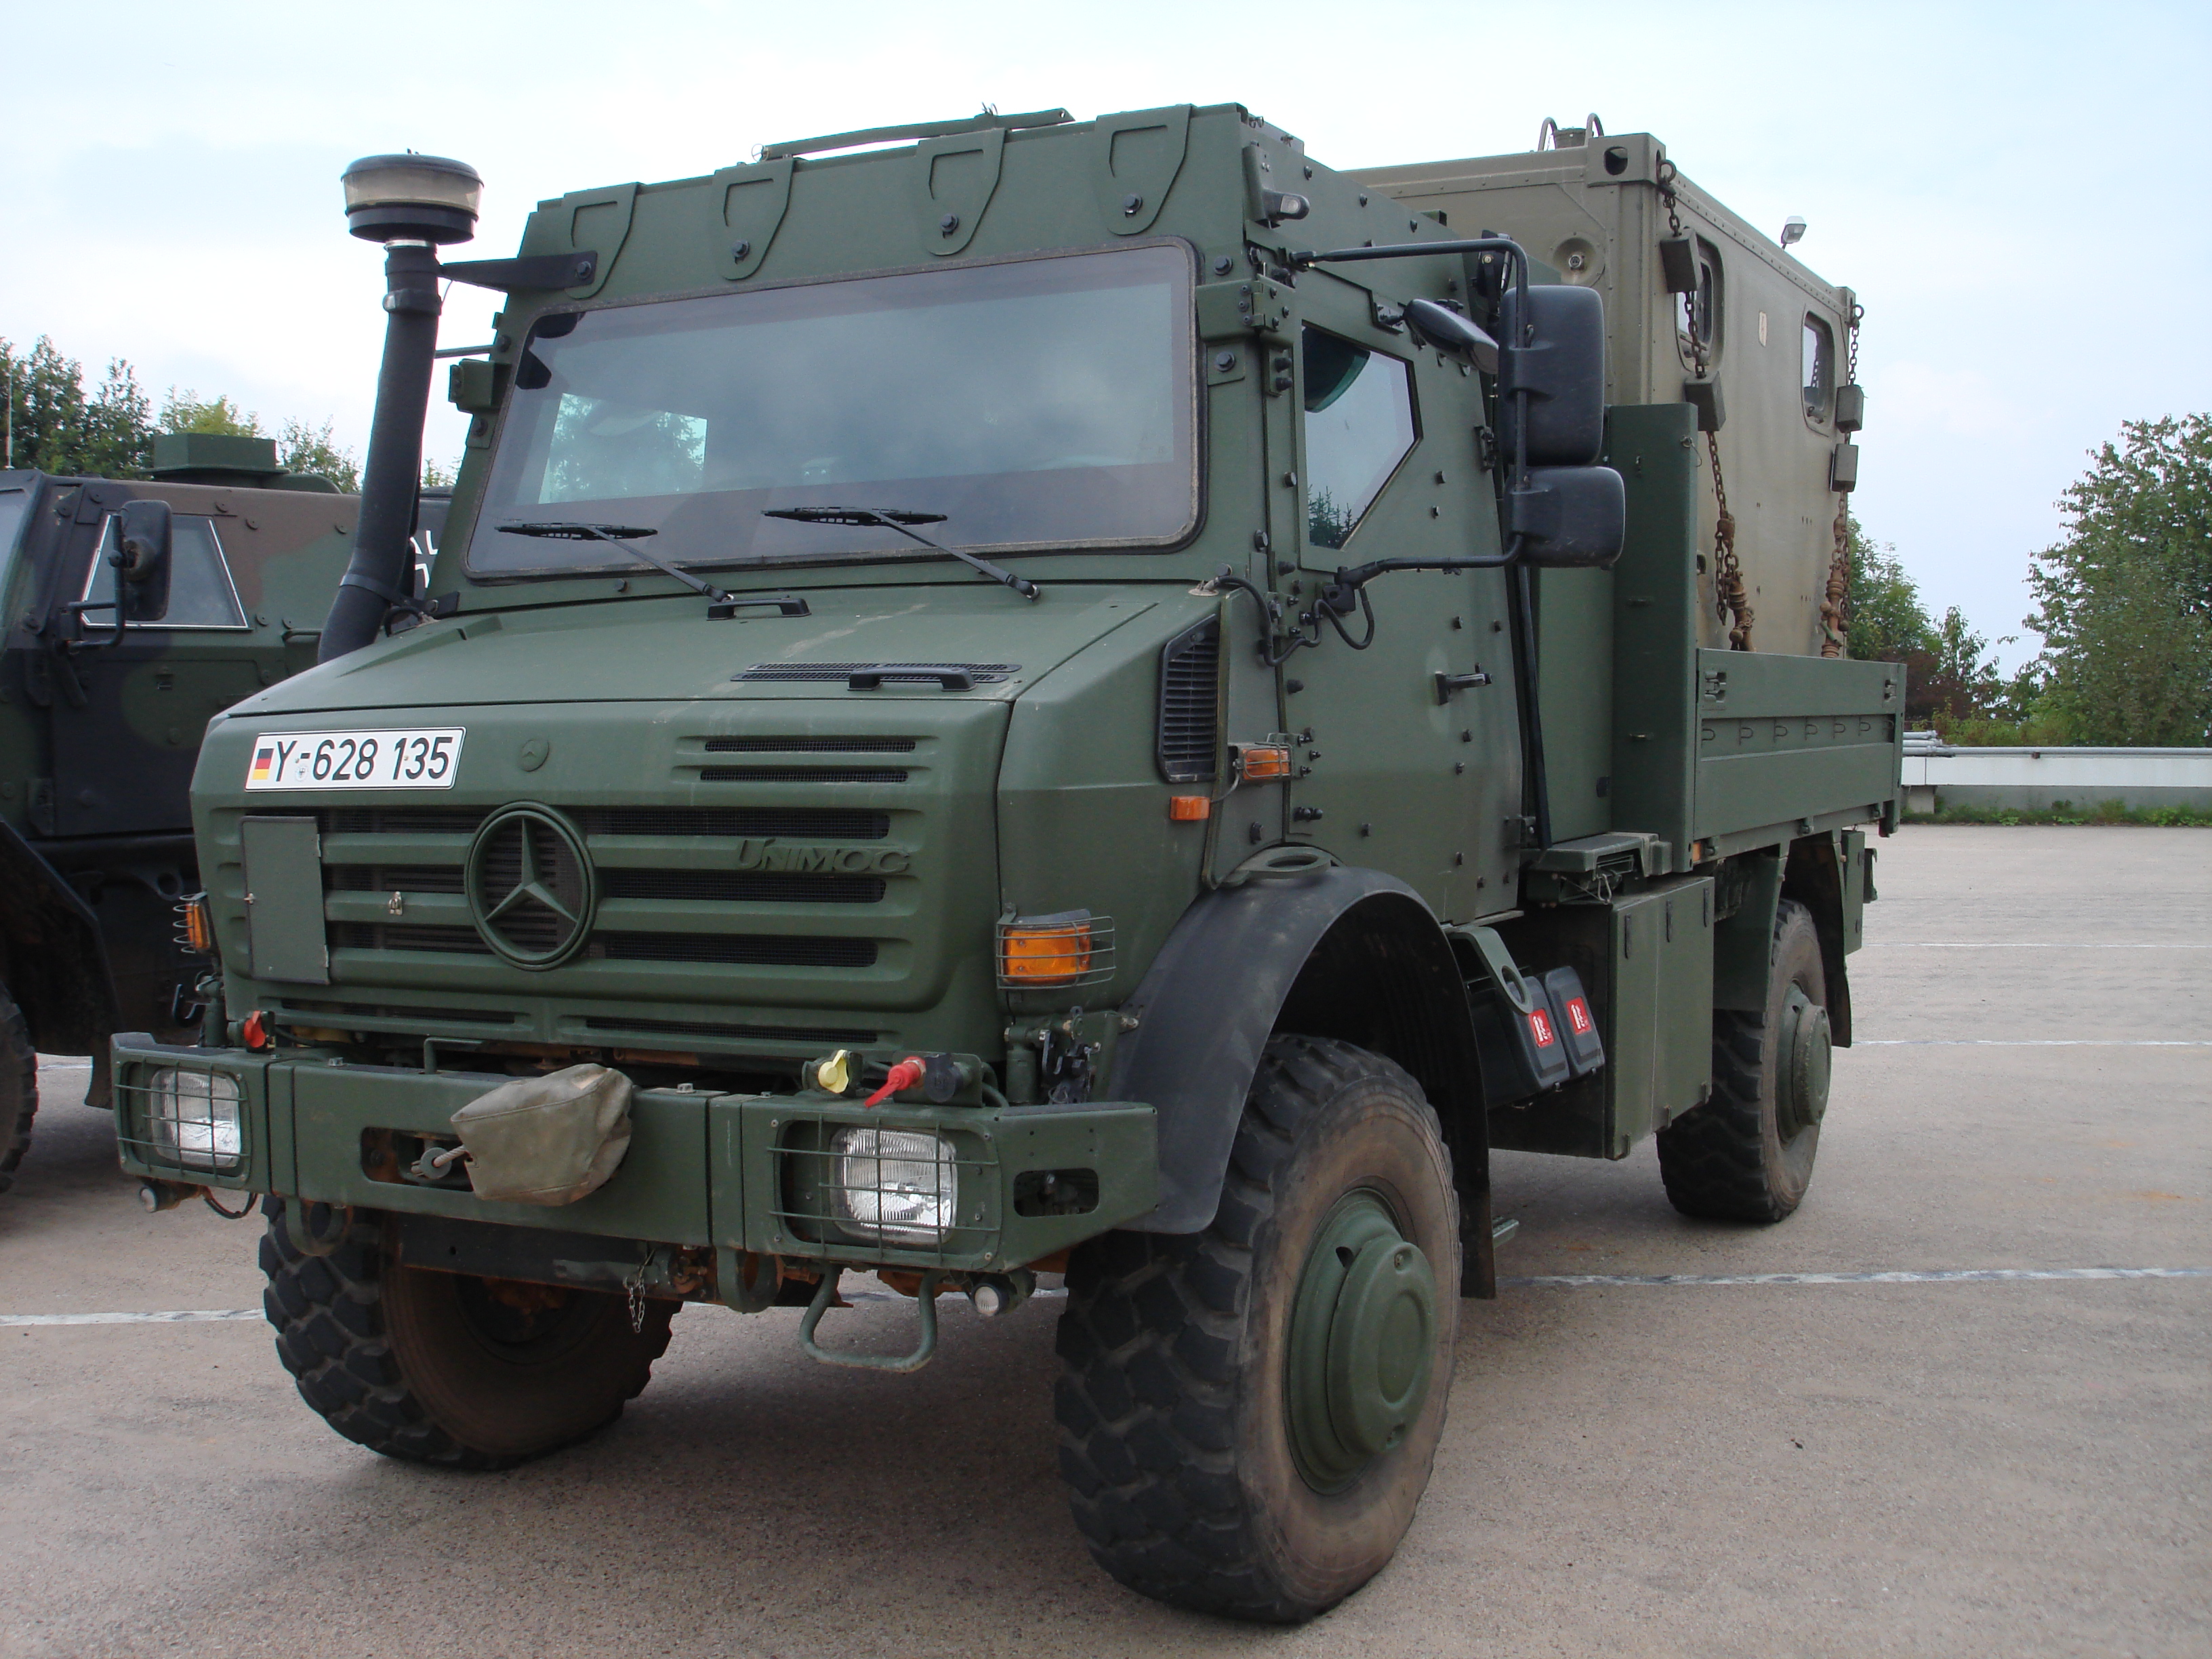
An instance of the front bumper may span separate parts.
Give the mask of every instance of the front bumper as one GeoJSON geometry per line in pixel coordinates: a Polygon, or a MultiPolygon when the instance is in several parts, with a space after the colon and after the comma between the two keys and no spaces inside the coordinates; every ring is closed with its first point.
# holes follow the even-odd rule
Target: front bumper
{"type": "MultiPolygon", "coordinates": [[[[124,1170],[144,1178],[410,1215],[828,1262],[991,1273],[1036,1261],[1146,1212],[1158,1201],[1155,1110],[1135,1102],[997,1108],[884,1106],[871,1110],[829,1095],[714,1095],[666,1089],[637,1091],[631,1108],[633,1138],[622,1165],[602,1188],[572,1205],[540,1206],[480,1200],[457,1170],[433,1183],[411,1170],[426,1140],[452,1141],[452,1114],[507,1079],[504,1074],[418,1071],[346,1063],[328,1056],[171,1046],[127,1035],[114,1042],[118,1139],[124,1170]],[[932,1244],[891,1243],[830,1213],[836,1188],[830,1139],[843,1127],[929,1131],[949,1144],[945,1164],[956,1182],[949,1226],[932,1244]],[[229,1079],[237,1090],[236,1132],[178,1133],[155,1121],[160,1101],[179,1095],[155,1075],[169,1069],[229,1079]]],[[[185,1096],[228,1098],[229,1084],[185,1096]]]]}

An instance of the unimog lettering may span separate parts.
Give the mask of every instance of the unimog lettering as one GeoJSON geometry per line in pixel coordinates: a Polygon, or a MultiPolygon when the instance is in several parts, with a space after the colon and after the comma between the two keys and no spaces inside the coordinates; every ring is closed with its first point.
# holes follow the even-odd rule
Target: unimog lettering
{"type": "Polygon", "coordinates": [[[884,875],[902,873],[909,868],[912,856],[903,850],[799,844],[779,845],[770,838],[747,839],[738,842],[733,865],[739,870],[785,871],[798,872],[833,872],[839,873],[884,875]]]}
{"type": "Polygon", "coordinates": [[[1872,869],[1866,832],[1896,822],[1904,671],[1838,657],[1842,454],[1858,424],[1854,301],[1693,187],[1654,137],[1567,128],[1538,153],[1339,173],[1237,105],[1074,119],[1055,109],[768,145],[756,165],[549,199],[510,259],[443,260],[472,230],[480,180],[463,164],[414,154],[364,159],[345,178],[352,229],[386,246],[387,339],[359,534],[312,674],[255,696],[210,730],[194,804],[224,993],[199,1047],[116,1044],[124,1163],[160,1201],[200,1188],[267,1194],[269,1310],[302,1398],[345,1436],[392,1457],[481,1469],[552,1451],[614,1418],[645,1385],[678,1304],[804,1308],[797,1340],[823,1363],[909,1371],[936,1352],[940,1291],[997,1318],[1062,1274],[1054,1416],[1073,1518],[1106,1571],[1176,1606],[1277,1622],[1310,1618],[1366,1583],[1411,1523],[1442,1435],[1462,1298],[1497,1294],[1492,1147],[1618,1160],[1654,1134],[1668,1197],[1691,1215],[1778,1222],[1810,1181],[1872,869]],[[471,1182],[471,1103],[574,1066],[628,1079],[622,1144],[571,1118],[564,1156],[606,1178],[557,1206],[495,1202],[471,1182]],[[435,795],[374,786],[296,809],[246,788],[254,747],[392,719],[469,732],[470,767],[435,795]],[[494,343],[452,377],[471,432],[426,597],[404,602],[418,437],[444,281],[505,290],[494,343]],[[849,1270],[916,1298],[910,1344],[874,1353],[824,1333],[849,1270]],[[1758,349],[1761,312],[1826,330],[1826,357],[1758,349]]]}

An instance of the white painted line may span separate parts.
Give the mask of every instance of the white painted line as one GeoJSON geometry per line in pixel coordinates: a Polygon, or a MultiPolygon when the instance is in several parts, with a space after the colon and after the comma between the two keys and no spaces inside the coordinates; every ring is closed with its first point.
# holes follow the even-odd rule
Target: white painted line
{"type": "Polygon", "coordinates": [[[263,1319],[263,1310],[257,1308],[239,1310],[211,1310],[40,1315],[0,1315],[0,1327],[68,1326],[149,1323],[176,1323],[263,1319]]]}
{"type": "MultiPolygon", "coordinates": [[[[1792,1285],[1800,1285],[2108,1280],[2212,1278],[2212,1267],[2094,1267],[2047,1269],[1892,1270],[1851,1273],[1786,1273],[1758,1274],[1565,1275],[1500,1276],[1501,1287],[1553,1287],[1792,1285]]],[[[250,1309],[50,1315],[0,1315],[0,1327],[76,1326],[261,1320],[262,1310],[250,1309]]],[[[848,1302],[904,1303],[912,1298],[887,1291],[852,1289],[841,1291],[848,1302]]],[[[1030,1300],[1065,1297],[1065,1287],[1038,1288],[1030,1300]]]]}
{"type": "Polygon", "coordinates": [[[2095,1267],[2058,1269],[1984,1269],[1740,1274],[1589,1275],[1545,1275],[1499,1278],[1501,1286],[1611,1287],[1614,1286],[1826,1285],[1833,1284],[1905,1284],[2212,1278],[2212,1267],[2095,1267]]]}
{"type": "Polygon", "coordinates": [[[1862,948],[1996,950],[2011,949],[2033,950],[2074,950],[2094,949],[2133,950],[2212,950],[2212,943],[2171,941],[2138,942],[2116,941],[2078,942],[2033,942],[2014,941],[1984,942],[1867,940],[1862,948]]]}
{"type": "Polygon", "coordinates": [[[1852,1047],[1887,1046],[1985,1046],[2034,1048],[2087,1046],[2091,1047],[2212,1048],[2212,1040],[2176,1040],[2001,1039],[1856,1039],[1852,1047]]]}

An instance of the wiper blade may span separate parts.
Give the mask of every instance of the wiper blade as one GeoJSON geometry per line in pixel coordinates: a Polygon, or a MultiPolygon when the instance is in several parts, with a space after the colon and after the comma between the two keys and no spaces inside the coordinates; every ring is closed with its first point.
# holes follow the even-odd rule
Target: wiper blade
{"type": "Polygon", "coordinates": [[[975,554],[931,540],[908,527],[916,524],[945,522],[946,514],[908,509],[836,507],[763,509],[763,515],[798,522],[888,528],[919,544],[962,561],[984,576],[1006,586],[1029,601],[1037,600],[1042,591],[1038,585],[975,554]]]}
{"type": "Polygon", "coordinates": [[[728,602],[732,595],[631,544],[633,539],[658,535],[658,530],[650,527],[590,524],[570,521],[534,521],[497,525],[499,532],[542,538],[605,541],[670,576],[688,587],[717,603],[728,602]]]}

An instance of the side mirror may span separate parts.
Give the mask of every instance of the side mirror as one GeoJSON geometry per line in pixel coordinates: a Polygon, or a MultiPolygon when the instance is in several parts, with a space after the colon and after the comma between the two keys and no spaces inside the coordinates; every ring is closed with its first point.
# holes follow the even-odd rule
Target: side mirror
{"type": "Polygon", "coordinates": [[[1620,473],[1607,466],[1531,467],[1525,489],[1506,493],[1505,533],[1520,537],[1522,562],[1540,568],[1610,568],[1622,552],[1626,523],[1625,483],[1620,473]]]}
{"type": "Polygon", "coordinates": [[[168,502],[143,498],[124,503],[116,519],[116,550],[109,556],[116,570],[120,621],[152,622],[167,616],[173,549],[173,514],[168,502]]]}
{"type": "Polygon", "coordinates": [[[172,509],[167,502],[157,500],[137,500],[125,503],[118,517],[118,552],[111,556],[123,583],[136,585],[144,583],[166,572],[171,556],[173,532],[172,509]]]}
{"type": "Polygon", "coordinates": [[[1602,298],[1595,289],[1563,284],[1531,286],[1526,292],[1528,328],[1520,315],[1521,292],[1509,288],[1499,307],[1498,434],[1502,454],[1509,459],[1516,453],[1523,391],[1527,395],[1527,458],[1531,466],[1587,467],[1596,460],[1602,445],[1605,386],[1605,330],[1602,298]]]}
{"type": "Polygon", "coordinates": [[[1498,349],[1497,342],[1464,315],[1440,303],[1425,300],[1413,300],[1403,309],[1404,320],[1416,339],[1432,349],[1468,362],[1481,372],[1494,374],[1498,371],[1498,349]]]}

